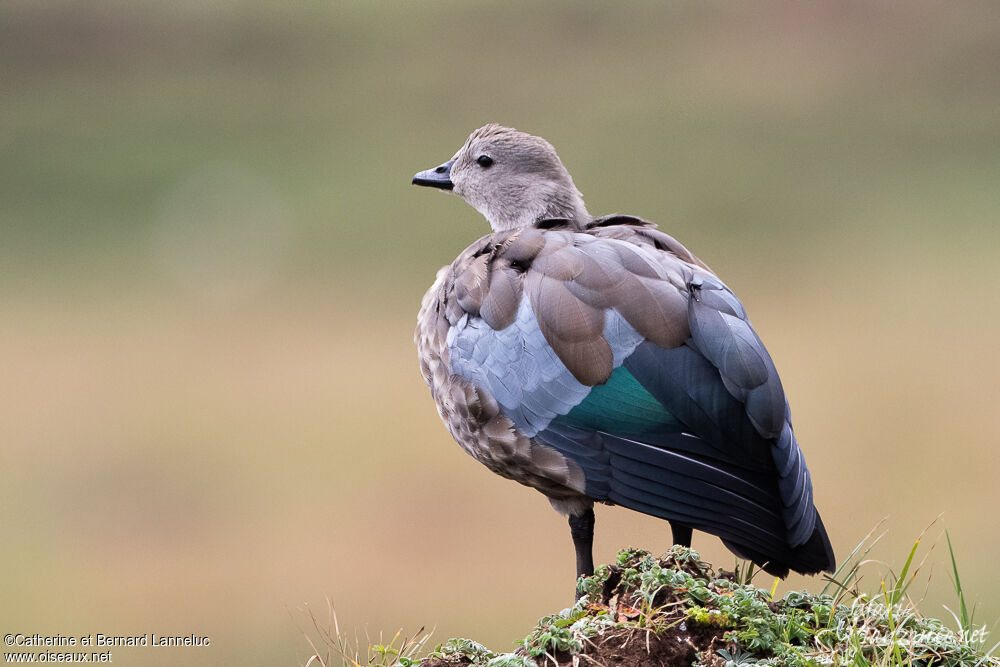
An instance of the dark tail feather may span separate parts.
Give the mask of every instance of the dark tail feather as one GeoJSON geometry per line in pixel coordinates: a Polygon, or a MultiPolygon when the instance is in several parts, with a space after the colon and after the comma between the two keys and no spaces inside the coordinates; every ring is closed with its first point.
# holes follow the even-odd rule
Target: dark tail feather
{"type": "Polygon", "coordinates": [[[811,536],[803,545],[791,549],[780,555],[766,555],[740,545],[724,540],[724,544],[739,557],[752,561],[769,574],[782,578],[786,577],[790,571],[808,575],[835,571],[836,559],[828,536],[819,514],[817,512],[815,528],[811,536]]]}

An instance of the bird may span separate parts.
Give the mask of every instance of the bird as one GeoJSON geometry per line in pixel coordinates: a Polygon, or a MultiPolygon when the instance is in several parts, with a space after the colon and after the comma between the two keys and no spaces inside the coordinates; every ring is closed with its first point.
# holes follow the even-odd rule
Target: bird
{"type": "Polygon", "coordinates": [[[777,577],[833,571],[836,563],[832,545],[814,502],[811,476],[793,430],[789,406],[776,368],[739,300],[705,263],[655,224],[640,217],[622,214],[591,217],[579,190],[551,144],[542,138],[491,122],[473,132],[449,161],[413,175],[412,183],[459,196],[484,216],[493,230],[472,243],[441,271],[423,298],[414,335],[421,371],[443,422],[459,446],[494,473],[541,491],[556,511],[567,516],[576,556],[576,578],[593,575],[594,503],[617,505],[668,521],[673,543],[690,548],[694,529],[717,536],[731,552],[777,577]]]}

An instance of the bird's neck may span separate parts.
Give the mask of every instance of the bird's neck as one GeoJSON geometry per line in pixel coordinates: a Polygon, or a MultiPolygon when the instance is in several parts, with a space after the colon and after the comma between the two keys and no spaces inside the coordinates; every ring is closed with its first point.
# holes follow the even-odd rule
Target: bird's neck
{"type": "MultiPolygon", "coordinates": [[[[574,221],[581,227],[590,221],[591,217],[586,208],[581,194],[574,188],[553,189],[542,196],[525,196],[516,200],[507,200],[515,203],[508,205],[488,205],[479,211],[488,219],[492,229],[496,232],[512,230],[531,226],[540,220],[556,218],[562,218],[574,221]]],[[[532,193],[537,195],[543,193],[532,193]]]]}

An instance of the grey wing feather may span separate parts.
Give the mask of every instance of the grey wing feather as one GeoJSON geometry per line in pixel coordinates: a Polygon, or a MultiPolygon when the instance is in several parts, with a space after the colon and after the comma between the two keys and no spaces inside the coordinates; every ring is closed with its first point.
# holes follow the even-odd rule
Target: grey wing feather
{"type": "Polygon", "coordinates": [[[808,540],[814,530],[815,520],[810,477],[792,429],[789,409],[779,377],[770,356],[751,325],[739,300],[721,281],[711,276],[700,276],[692,285],[692,297],[688,302],[693,346],[716,367],[727,390],[743,403],[748,418],[759,435],[772,442],[771,454],[779,475],[778,485],[791,544],[798,545],[808,540]]]}

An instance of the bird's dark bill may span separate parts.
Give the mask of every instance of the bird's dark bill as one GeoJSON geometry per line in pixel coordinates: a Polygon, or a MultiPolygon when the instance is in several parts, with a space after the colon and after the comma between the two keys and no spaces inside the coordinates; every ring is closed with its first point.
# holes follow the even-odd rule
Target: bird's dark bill
{"type": "Polygon", "coordinates": [[[454,160],[449,161],[435,168],[419,172],[415,174],[412,180],[412,184],[423,186],[435,187],[440,189],[449,190],[453,189],[454,185],[450,177],[450,170],[454,160]]]}

